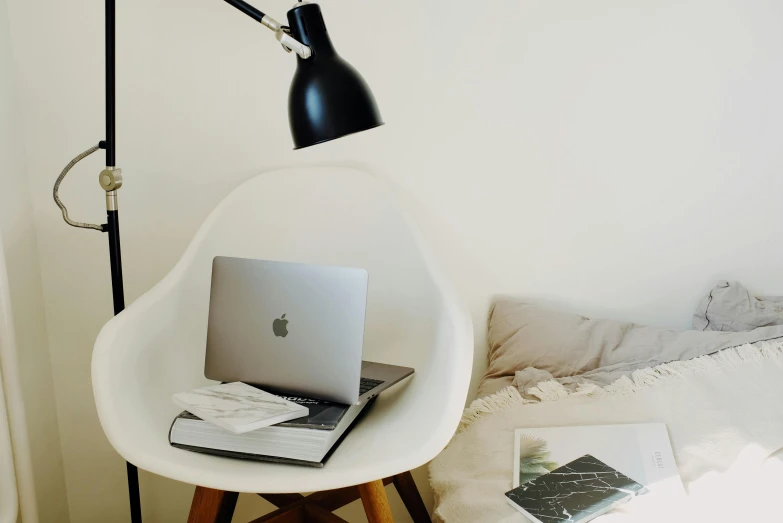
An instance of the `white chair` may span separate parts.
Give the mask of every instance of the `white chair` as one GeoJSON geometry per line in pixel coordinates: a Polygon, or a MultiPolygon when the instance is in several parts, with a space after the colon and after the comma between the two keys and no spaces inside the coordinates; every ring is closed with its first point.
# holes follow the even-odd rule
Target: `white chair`
{"type": "Polygon", "coordinates": [[[473,337],[469,314],[429,255],[421,235],[401,211],[393,191],[384,182],[357,170],[334,168],[302,168],[267,173],[250,180],[232,192],[210,215],[176,266],[161,282],[104,326],[96,342],[92,363],[93,386],[100,422],[111,444],[128,462],[159,475],[219,491],[275,494],[325,491],[359,484],[370,521],[385,519],[369,515],[374,509],[367,499],[379,493],[386,501],[378,482],[426,464],[445,447],[457,427],[467,395],[473,356],[473,337]],[[166,437],[173,419],[181,410],[171,402],[171,394],[208,384],[203,372],[212,259],[217,255],[304,262],[367,268],[370,274],[364,350],[364,359],[414,367],[414,377],[381,394],[366,418],[359,423],[322,469],[270,464],[208,456],[171,448],[166,437]]]}

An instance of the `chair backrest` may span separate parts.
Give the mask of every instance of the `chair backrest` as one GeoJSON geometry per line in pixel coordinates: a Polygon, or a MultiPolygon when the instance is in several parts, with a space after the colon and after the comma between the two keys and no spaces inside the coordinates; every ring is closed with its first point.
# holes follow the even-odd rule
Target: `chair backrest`
{"type": "Polygon", "coordinates": [[[173,272],[178,273],[181,320],[192,326],[188,334],[192,345],[203,349],[206,330],[211,263],[217,255],[367,268],[370,275],[364,349],[364,358],[389,363],[412,366],[422,373],[431,362],[431,353],[443,312],[445,287],[415,229],[400,211],[392,192],[384,183],[360,171],[336,168],[303,168],[271,172],[254,178],[231,193],[212,213],[173,272]]]}
{"type": "MultiPolygon", "coordinates": [[[[184,481],[206,481],[205,469],[193,464],[199,460],[173,451],[164,437],[178,409],[169,399],[172,394],[205,384],[204,363],[212,260],[218,255],[361,267],[369,272],[364,358],[416,368],[415,376],[381,395],[365,422],[352,430],[353,453],[337,453],[330,461],[330,474],[311,476],[317,489],[342,487],[359,477],[367,479],[382,471],[386,476],[414,468],[432,459],[447,444],[458,424],[467,394],[473,358],[473,341],[470,316],[429,255],[418,232],[400,211],[395,191],[377,179],[359,171],[334,168],[307,168],[272,172],[258,176],[234,190],[209,216],[176,266],[162,281],[104,326],[93,351],[93,386],[101,423],[110,441],[126,459],[148,470],[184,481]]],[[[247,482],[234,483],[237,465],[210,461],[209,475],[223,469],[224,484],[235,490],[249,489],[247,482]]]]}

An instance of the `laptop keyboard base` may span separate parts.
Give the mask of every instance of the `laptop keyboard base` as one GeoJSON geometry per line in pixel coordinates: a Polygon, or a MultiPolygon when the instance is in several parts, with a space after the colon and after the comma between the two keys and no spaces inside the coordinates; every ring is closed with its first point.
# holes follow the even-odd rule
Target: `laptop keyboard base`
{"type": "Polygon", "coordinates": [[[376,380],[362,377],[360,380],[360,388],[359,395],[361,396],[371,390],[385,382],[381,380],[376,380]]]}

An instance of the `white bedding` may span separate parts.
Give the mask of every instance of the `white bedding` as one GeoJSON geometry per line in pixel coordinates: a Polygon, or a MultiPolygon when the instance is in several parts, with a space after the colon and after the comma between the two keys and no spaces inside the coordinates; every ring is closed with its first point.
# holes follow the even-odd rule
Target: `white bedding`
{"type": "Polygon", "coordinates": [[[538,404],[523,399],[513,387],[477,401],[466,411],[461,429],[447,448],[430,465],[431,480],[436,498],[435,519],[448,522],[523,522],[524,517],[506,504],[503,493],[511,488],[514,429],[526,427],[665,422],[668,427],[680,473],[689,495],[683,504],[673,501],[663,504],[641,497],[601,518],[606,523],[654,521],[783,521],[778,504],[783,484],[783,459],[776,452],[783,447],[783,409],[779,407],[783,392],[783,342],[765,342],[724,351],[685,362],[675,362],[635,372],[631,379],[625,377],[604,388],[590,387],[571,393],[555,381],[543,383],[532,392],[544,401],[538,404]]]}

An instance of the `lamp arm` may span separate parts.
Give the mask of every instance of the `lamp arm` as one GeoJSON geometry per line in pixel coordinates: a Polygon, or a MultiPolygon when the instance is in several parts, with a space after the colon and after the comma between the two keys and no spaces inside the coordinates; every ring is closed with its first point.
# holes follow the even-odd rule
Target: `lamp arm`
{"type": "Polygon", "coordinates": [[[312,56],[312,50],[291,36],[287,28],[274,19],[243,0],[225,0],[225,2],[257,21],[274,32],[277,39],[288,53],[293,51],[302,58],[306,59],[312,56]]]}
{"type": "MultiPolygon", "coordinates": [[[[267,15],[253,6],[242,0],[224,0],[229,4],[248,16],[265,25],[267,25],[264,21],[267,15]]],[[[274,30],[278,29],[270,27],[270,29],[274,30]]]]}

